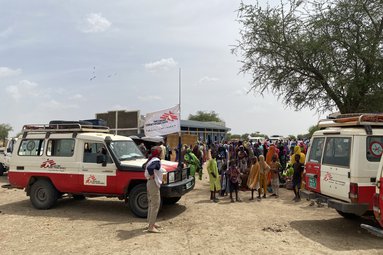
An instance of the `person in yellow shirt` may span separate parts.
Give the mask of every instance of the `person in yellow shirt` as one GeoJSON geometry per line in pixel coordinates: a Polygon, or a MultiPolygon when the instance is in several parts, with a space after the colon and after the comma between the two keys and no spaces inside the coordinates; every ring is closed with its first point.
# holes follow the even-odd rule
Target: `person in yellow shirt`
{"type": "Polygon", "coordinates": [[[220,190],[221,188],[217,163],[216,159],[217,155],[214,151],[211,156],[213,157],[207,161],[207,170],[209,175],[210,193],[210,200],[215,203],[219,201],[216,197],[216,192],[220,190]]]}
{"type": "Polygon", "coordinates": [[[303,164],[305,163],[305,154],[301,152],[301,150],[300,146],[296,145],[294,148],[294,153],[291,157],[290,163],[292,166],[295,162],[295,155],[300,155],[300,157],[299,162],[303,164]]]}

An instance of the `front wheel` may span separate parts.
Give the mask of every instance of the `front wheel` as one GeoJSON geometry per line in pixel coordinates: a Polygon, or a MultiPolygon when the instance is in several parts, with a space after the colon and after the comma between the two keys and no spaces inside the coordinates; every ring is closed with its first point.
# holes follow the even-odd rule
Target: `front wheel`
{"type": "Polygon", "coordinates": [[[4,173],[6,171],[4,166],[2,166],[4,165],[0,163],[0,175],[1,177],[4,173]]]}
{"type": "Polygon", "coordinates": [[[337,210],[335,211],[339,212],[337,213],[346,219],[357,219],[361,217],[357,215],[352,213],[347,213],[337,210]]]}
{"type": "Polygon", "coordinates": [[[129,206],[132,212],[138,217],[143,218],[147,218],[148,208],[147,190],[145,184],[139,184],[132,189],[129,194],[129,206]]]}
{"type": "Polygon", "coordinates": [[[36,182],[32,184],[30,192],[30,199],[33,206],[37,209],[48,209],[52,207],[56,202],[58,198],[58,192],[51,182],[47,180],[37,180],[36,182]]]}

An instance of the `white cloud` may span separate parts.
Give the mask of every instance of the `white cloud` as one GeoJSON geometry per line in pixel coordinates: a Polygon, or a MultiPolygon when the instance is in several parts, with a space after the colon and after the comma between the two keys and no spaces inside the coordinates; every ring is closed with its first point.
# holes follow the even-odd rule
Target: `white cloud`
{"type": "Polygon", "coordinates": [[[150,63],[145,64],[145,69],[150,72],[165,71],[169,70],[176,66],[177,66],[178,63],[172,58],[168,58],[166,59],[161,59],[161,60],[150,63]]]}
{"type": "Polygon", "coordinates": [[[21,80],[17,85],[13,85],[6,87],[6,91],[10,94],[10,96],[16,100],[18,100],[25,97],[36,97],[40,95],[40,91],[36,88],[39,86],[35,83],[27,80],[21,80]]]}
{"type": "Polygon", "coordinates": [[[206,83],[210,83],[215,82],[219,80],[218,78],[205,76],[206,77],[204,77],[199,80],[199,84],[206,83]]]}
{"type": "Polygon", "coordinates": [[[149,95],[147,96],[138,96],[137,98],[141,101],[149,101],[158,100],[162,100],[162,97],[153,95],[149,95]]]}
{"type": "Polygon", "coordinates": [[[112,23],[104,17],[99,13],[90,13],[85,17],[84,22],[81,29],[84,33],[94,33],[103,32],[107,30],[111,25],[112,23]]]}
{"type": "Polygon", "coordinates": [[[10,76],[15,76],[21,74],[21,69],[11,69],[7,67],[0,67],[0,78],[2,78],[10,76]]]}

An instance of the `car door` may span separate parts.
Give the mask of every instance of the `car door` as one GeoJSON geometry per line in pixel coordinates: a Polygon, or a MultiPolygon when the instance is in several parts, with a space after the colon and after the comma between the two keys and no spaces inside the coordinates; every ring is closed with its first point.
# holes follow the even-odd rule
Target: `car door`
{"type": "Polygon", "coordinates": [[[116,168],[114,164],[110,155],[106,149],[106,147],[103,142],[87,141],[83,141],[83,161],[80,168],[80,177],[79,179],[80,183],[81,191],[85,193],[99,193],[110,194],[114,193],[115,189],[116,177],[116,168]],[[100,156],[105,159],[106,165],[99,161],[100,156]]]}
{"type": "Polygon", "coordinates": [[[349,201],[349,193],[350,181],[349,177],[351,157],[351,149],[352,137],[348,136],[338,136],[334,137],[326,137],[325,146],[324,150],[320,176],[321,193],[328,196],[340,199],[340,200],[349,201]]]}

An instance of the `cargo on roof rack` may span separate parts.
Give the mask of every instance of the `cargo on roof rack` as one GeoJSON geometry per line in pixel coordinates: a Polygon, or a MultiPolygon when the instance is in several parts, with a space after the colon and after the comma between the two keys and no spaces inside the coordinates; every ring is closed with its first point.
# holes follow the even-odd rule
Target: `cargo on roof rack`
{"type": "Polygon", "coordinates": [[[349,114],[345,115],[341,115],[334,119],[325,119],[321,120],[317,123],[319,128],[334,127],[367,126],[383,126],[383,114],[364,114],[354,115],[349,114]]]}
{"type": "Polygon", "coordinates": [[[47,133],[45,132],[55,133],[86,132],[111,133],[108,126],[95,125],[91,122],[87,121],[67,121],[55,120],[48,123],[50,124],[28,124],[23,126],[22,131],[24,134],[29,133],[47,133]]]}

